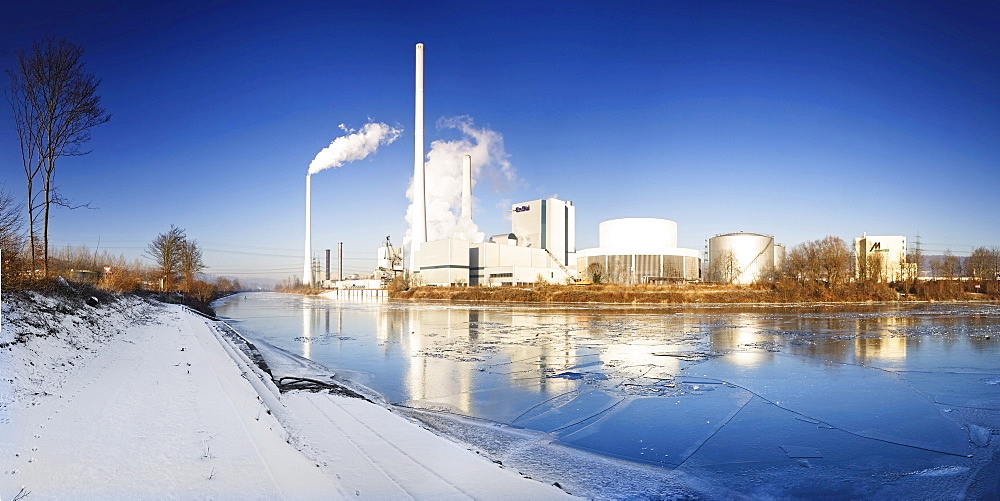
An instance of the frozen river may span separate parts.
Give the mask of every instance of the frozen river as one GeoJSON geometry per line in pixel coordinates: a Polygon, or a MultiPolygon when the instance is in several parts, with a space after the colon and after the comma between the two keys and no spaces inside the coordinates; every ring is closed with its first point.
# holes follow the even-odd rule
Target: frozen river
{"type": "Polygon", "coordinates": [[[277,294],[252,294],[223,300],[216,310],[243,334],[323,364],[381,393],[387,400],[439,430],[471,443],[506,465],[562,485],[572,493],[596,497],[950,498],[997,499],[1000,489],[1000,307],[996,305],[939,304],[698,307],[417,303],[370,299],[340,300],[277,294]]]}

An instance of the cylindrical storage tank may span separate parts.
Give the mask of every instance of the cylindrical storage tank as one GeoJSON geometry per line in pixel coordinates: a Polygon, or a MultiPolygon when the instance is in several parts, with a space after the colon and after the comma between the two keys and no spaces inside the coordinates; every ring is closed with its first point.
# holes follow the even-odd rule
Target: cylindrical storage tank
{"type": "Polygon", "coordinates": [[[784,267],[785,258],[786,254],[786,247],[782,244],[774,244],[774,264],[775,270],[781,271],[784,267]]]}
{"type": "Polygon", "coordinates": [[[717,282],[741,284],[750,284],[766,278],[768,273],[773,270],[775,260],[774,241],[772,236],[741,232],[715,236],[709,239],[709,267],[708,280],[717,282]]]}
{"type": "Polygon", "coordinates": [[[670,220],[655,218],[623,218],[604,221],[599,224],[599,244],[601,248],[624,249],[633,253],[658,253],[665,249],[672,249],[677,247],[677,223],[670,220]]]}

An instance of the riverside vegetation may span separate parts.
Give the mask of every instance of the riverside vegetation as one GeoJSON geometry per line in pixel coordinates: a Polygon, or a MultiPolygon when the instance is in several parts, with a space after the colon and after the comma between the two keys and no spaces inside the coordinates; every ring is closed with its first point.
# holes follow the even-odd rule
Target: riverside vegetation
{"type": "Polygon", "coordinates": [[[855,284],[839,287],[828,287],[818,284],[801,284],[790,280],[752,285],[710,284],[701,283],[668,285],[563,285],[535,284],[523,286],[471,287],[437,287],[419,286],[389,291],[389,297],[401,299],[424,299],[514,302],[611,303],[788,303],[823,302],[911,301],[926,300],[937,301],[1000,300],[1000,293],[994,280],[990,288],[977,293],[971,283],[955,280],[946,280],[922,282],[901,289],[898,285],[882,284],[855,284]]]}

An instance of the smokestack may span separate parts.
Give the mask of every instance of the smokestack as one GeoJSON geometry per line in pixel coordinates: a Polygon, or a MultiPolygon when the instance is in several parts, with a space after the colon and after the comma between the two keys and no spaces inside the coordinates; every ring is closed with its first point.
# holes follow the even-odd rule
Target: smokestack
{"type": "Polygon", "coordinates": [[[427,241],[425,188],[424,148],[423,71],[424,73],[423,43],[417,43],[415,50],[416,61],[415,70],[415,113],[414,146],[413,212],[412,216],[411,249],[410,264],[411,272],[416,272],[418,268],[415,262],[415,252],[419,250],[420,244],[427,241]]]}
{"type": "Polygon", "coordinates": [[[307,173],[306,180],[306,195],[305,245],[304,259],[303,278],[303,283],[311,287],[314,286],[311,265],[311,175],[307,173]]]}
{"type": "Polygon", "coordinates": [[[461,212],[460,219],[472,221],[472,162],[471,155],[465,154],[463,158],[461,212]]]}
{"type": "Polygon", "coordinates": [[[331,271],[330,267],[331,263],[331,250],[326,248],[325,253],[325,280],[328,281],[331,279],[331,271]]]}

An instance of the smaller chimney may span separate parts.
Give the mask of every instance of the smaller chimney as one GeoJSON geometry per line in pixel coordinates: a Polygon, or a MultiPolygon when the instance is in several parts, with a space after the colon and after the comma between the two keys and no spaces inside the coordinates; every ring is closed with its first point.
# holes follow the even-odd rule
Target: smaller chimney
{"type": "Polygon", "coordinates": [[[325,280],[328,281],[331,279],[331,272],[330,268],[331,262],[331,249],[325,249],[325,280]]]}

